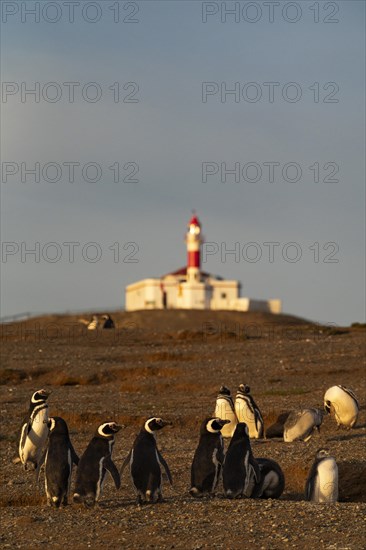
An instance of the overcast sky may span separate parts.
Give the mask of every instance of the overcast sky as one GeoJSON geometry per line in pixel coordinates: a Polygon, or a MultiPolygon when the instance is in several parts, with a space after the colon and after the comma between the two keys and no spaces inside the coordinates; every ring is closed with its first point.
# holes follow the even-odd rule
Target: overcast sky
{"type": "Polygon", "coordinates": [[[184,236],[192,208],[198,212],[205,238],[203,270],[242,282],[242,295],[254,298],[281,298],[284,311],[317,321],[344,324],[365,320],[364,188],[365,64],[365,5],[364,1],[310,2],[241,2],[157,1],[41,2],[38,14],[36,1],[2,3],[1,71],[3,83],[1,104],[2,118],[2,317],[19,313],[124,308],[124,286],[142,278],[159,276],[186,264],[184,236]]]}

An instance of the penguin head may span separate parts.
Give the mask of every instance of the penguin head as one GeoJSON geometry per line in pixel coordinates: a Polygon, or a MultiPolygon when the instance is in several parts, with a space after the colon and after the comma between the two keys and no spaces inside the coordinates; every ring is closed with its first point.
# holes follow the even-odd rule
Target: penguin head
{"type": "Polygon", "coordinates": [[[45,402],[51,393],[50,391],[47,391],[43,389],[41,389],[35,392],[34,392],[31,398],[31,403],[34,404],[39,404],[45,402]]]}
{"type": "Polygon", "coordinates": [[[241,393],[248,394],[250,393],[250,387],[248,385],[244,384],[240,384],[238,389],[241,393]]]}
{"type": "Polygon", "coordinates": [[[249,440],[249,430],[247,424],[243,422],[239,422],[237,425],[234,433],[232,439],[248,438],[249,440]]]}
{"type": "Polygon", "coordinates": [[[324,403],[324,408],[325,412],[329,414],[331,411],[331,401],[327,400],[324,403]]]}
{"type": "Polygon", "coordinates": [[[230,396],[231,394],[230,390],[225,386],[223,386],[225,385],[221,386],[219,390],[219,394],[224,395],[230,396]]]}
{"type": "Polygon", "coordinates": [[[153,434],[155,432],[161,429],[167,425],[172,425],[172,422],[163,420],[162,418],[161,418],[154,417],[149,419],[145,422],[144,427],[143,429],[149,433],[153,434]]]}
{"type": "Polygon", "coordinates": [[[319,459],[325,458],[330,456],[330,454],[329,449],[325,448],[321,448],[317,450],[316,454],[316,458],[319,459]]]}
{"type": "Polygon", "coordinates": [[[201,433],[207,433],[207,432],[211,433],[216,434],[220,432],[224,425],[230,423],[230,420],[227,420],[221,419],[217,417],[208,417],[203,423],[201,429],[201,433]]]}
{"type": "Polygon", "coordinates": [[[67,435],[69,434],[68,427],[64,419],[60,417],[50,417],[48,421],[47,425],[51,433],[63,434],[67,435]]]}
{"type": "Polygon", "coordinates": [[[98,427],[97,434],[99,436],[105,438],[111,438],[121,429],[125,427],[124,425],[118,425],[117,423],[113,422],[107,422],[102,424],[98,427]]]}

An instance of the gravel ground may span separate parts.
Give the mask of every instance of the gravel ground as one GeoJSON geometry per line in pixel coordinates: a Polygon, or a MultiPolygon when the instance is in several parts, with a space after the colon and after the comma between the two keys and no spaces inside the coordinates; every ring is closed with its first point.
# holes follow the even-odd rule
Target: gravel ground
{"type": "Polygon", "coordinates": [[[1,414],[1,547],[8,548],[60,548],[66,545],[77,548],[244,548],[290,548],[365,549],[366,468],[365,463],[366,428],[364,360],[365,329],[359,328],[319,327],[298,319],[283,315],[163,311],[113,315],[117,325],[116,330],[90,333],[72,317],[45,317],[2,327],[1,414]],[[164,503],[138,507],[126,471],[119,491],[107,480],[99,505],[91,510],[72,504],[57,511],[46,506],[42,479],[37,488],[33,472],[24,472],[19,464],[15,464],[17,431],[33,391],[42,387],[53,390],[49,400],[50,414],[62,416],[68,423],[73,444],[80,456],[99,423],[112,419],[127,425],[116,437],[114,461],[120,467],[143,421],[150,416],[160,416],[174,422],[158,435],[158,445],[172,472],[174,487],[164,484],[164,503]],[[333,418],[326,417],[320,432],[307,442],[284,443],[280,436],[252,443],[254,456],[270,457],[278,461],[285,473],[286,487],[280,500],[225,500],[219,487],[216,499],[196,501],[188,494],[191,464],[202,419],[213,412],[217,390],[223,383],[234,390],[241,383],[248,383],[263,414],[266,430],[280,414],[304,406],[322,406],[323,392],[333,384],[342,384],[354,390],[362,406],[357,426],[349,431],[337,430],[333,418]],[[316,450],[327,445],[339,465],[340,501],[332,506],[304,502],[304,484],[316,450]]]}

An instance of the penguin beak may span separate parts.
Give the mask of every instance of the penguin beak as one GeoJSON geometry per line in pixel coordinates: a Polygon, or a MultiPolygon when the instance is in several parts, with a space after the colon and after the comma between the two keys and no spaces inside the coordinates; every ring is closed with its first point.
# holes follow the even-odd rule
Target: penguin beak
{"type": "Polygon", "coordinates": [[[217,425],[218,423],[221,428],[225,425],[231,422],[229,421],[231,420],[225,419],[221,419],[217,420],[217,425]]]}
{"type": "Polygon", "coordinates": [[[115,426],[113,428],[115,432],[117,432],[121,430],[122,429],[126,428],[126,426],[122,424],[115,424],[115,426]]]}
{"type": "Polygon", "coordinates": [[[162,420],[161,422],[161,426],[163,427],[167,426],[171,426],[173,424],[171,423],[173,422],[169,421],[162,420]]]}

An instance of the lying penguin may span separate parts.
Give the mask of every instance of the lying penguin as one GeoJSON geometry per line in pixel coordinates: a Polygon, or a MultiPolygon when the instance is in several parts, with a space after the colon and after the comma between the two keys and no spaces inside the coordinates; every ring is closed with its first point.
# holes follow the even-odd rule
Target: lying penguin
{"type": "Polygon", "coordinates": [[[316,408],[307,408],[296,411],[292,411],[285,422],[284,427],[284,432],[283,436],[285,442],[291,442],[299,440],[308,441],[312,436],[315,429],[319,431],[323,418],[323,411],[316,408]]]}

